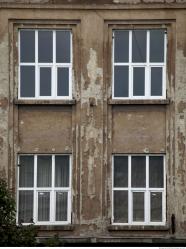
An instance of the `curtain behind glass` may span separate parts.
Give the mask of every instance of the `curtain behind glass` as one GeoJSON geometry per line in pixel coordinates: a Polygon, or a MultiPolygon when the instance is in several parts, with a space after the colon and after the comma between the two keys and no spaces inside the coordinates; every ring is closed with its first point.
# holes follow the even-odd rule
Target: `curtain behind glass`
{"type": "Polygon", "coordinates": [[[51,187],[51,183],[52,167],[52,157],[50,156],[38,156],[37,161],[37,186],[40,187],[51,187]]]}
{"type": "Polygon", "coordinates": [[[50,213],[50,192],[39,192],[38,195],[38,221],[49,221],[50,213]]]}
{"type": "Polygon", "coordinates": [[[69,156],[65,155],[67,156],[56,156],[55,159],[55,187],[69,187],[69,156]]]}
{"type": "Polygon", "coordinates": [[[19,175],[19,187],[33,187],[34,171],[34,156],[20,156],[20,160],[19,175]]]}
{"type": "Polygon", "coordinates": [[[33,221],[33,191],[29,191],[31,190],[27,191],[19,191],[19,205],[18,222],[21,223],[29,223],[33,221]]]}
{"type": "Polygon", "coordinates": [[[67,221],[67,207],[68,193],[66,192],[56,192],[56,221],[67,221]]]}

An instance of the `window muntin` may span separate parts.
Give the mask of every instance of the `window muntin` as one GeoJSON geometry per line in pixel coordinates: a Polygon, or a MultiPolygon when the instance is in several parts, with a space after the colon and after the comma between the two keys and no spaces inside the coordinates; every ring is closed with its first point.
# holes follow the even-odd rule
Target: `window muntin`
{"type": "Polygon", "coordinates": [[[166,99],[166,30],[162,29],[142,30],[137,30],[113,30],[113,83],[112,92],[113,99],[166,99]]]}
{"type": "Polygon", "coordinates": [[[112,220],[113,224],[124,225],[165,225],[165,172],[164,167],[165,155],[113,155],[113,173],[112,196],[113,200],[112,213],[112,220]]]}
{"type": "Polygon", "coordinates": [[[33,30],[21,29],[19,32],[19,85],[18,98],[23,99],[72,99],[72,34],[71,30],[33,30]]]}
{"type": "Polygon", "coordinates": [[[48,224],[46,225],[55,224],[69,224],[71,221],[71,157],[68,155],[25,155],[19,155],[18,181],[17,220],[18,223],[28,224],[33,222],[36,224],[48,224]]]}

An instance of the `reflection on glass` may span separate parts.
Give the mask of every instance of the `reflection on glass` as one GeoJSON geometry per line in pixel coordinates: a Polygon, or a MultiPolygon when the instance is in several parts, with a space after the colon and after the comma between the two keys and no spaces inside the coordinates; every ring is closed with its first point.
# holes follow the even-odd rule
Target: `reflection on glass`
{"type": "Polygon", "coordinates": [[[51,182],[52,166],[52,157],[50,156],[38,156],[37,159],[37,186],[40,187],[51,187],[51,182]]]}
{"type": "Polygon", "coordinates": [[[29,223],[33,222],[33,191],[21,191],[23,190],[19,191],[19,205],[18,222],[21,223],[29,223]]]}
{"type": "Polygon", "coordinates": [[[53,32],[51,31],[38,31],[38,61],[41,62],[45,63],[49,63],[53,61],[53,32]]]}
{"type": "Polygon", "coordinates": [[[144,219],[144,192],[133,192],[133,221],[139,222],[142,221],[143,223],[144,219]]]}
{"type": "Polygon", "coordinates": [[[70,52],[71,54],[70,47],[70,39],[71,34],[70,31],[56,31],[56,62],[59,63],[70,63],[70,52]]]}
{"type": "Polygon", "coordinates": [[[50,192],[38,192],[38,221],[49,221],[50,213],[50,192]]]}
{"type": "Polygon", "coordinates": [[[129,93],[129,89],[128,74],[128,66],[115,66],[114,71],[114,97],[128,97],[129,93]]]}
{"type": "Polygon", "coordinates": [[[114,156],[114,187],[128,187],[128,156],[114,156]]]}
{"type": "Polygon", "coordinates": [[[56,221],[67,221],[67,205],[68,193],[66,192],[56,192],[56,221]]]}
{"type": "Polygon", "coordinates": [[[117,223],[127,223],[128,221],[128,191],[114,191],[114,222],[117,223]]]}
{"type": "Polygon", "coordinates": [[[21,30],[20,33],[20,61],[23,62],[35,62],[35,31],[21,30]]]}
{"type": "Polygon", "coordinates": [[[158,192],[151,192],[151,221],[154,222],[161,222],[162,220],[162,193],[158,192]]]}
{"type": "Polygon", "coordinates": [[[115,36],[114,42],[115,46],[114,47],[114,61],[117,62],[128,62],[129,60],[129,31],[117,30],[119,31],[114,31],[114,38],[115,36]]]}
{"type": "Polygon", "coordinates": [[[146,187],[146,157],[144,156],[132,156],[131,159],[131,177],[132,175],[131,183],[132,187],[146,187]]]}
{"type": "Polygon", "coordinates": [[[51,68],[47,67],[41,67],[40,70],[40,96],[51,96],[51,68]]]}
{"type": "Polygon", "coordinates": [[[33,187],[34,173],[34,156],[20,156],[20,160],[19,173],[19,187],[33,187]]]}
{"type": "Polygon", "coordinates": [[[150,33],[150,62],[164,62],[164,38],[165,30],[151,30],[150,33]]]}
{"type": "Polygon", "coordinates": [[[151,70],[151,96],[162,96],[162,68],[160,67],[152,67],[151,70]]]}
{"type": "Polygon", "coordinates": [[[21,91],[20,93],[21,97],[35,97],[35,66],[21,66],[20,69],[20,77],[21,91]]]}
{"type": "Polygon", "coordinates": [[[133,30],[132,33],[132,62],[146,62],[146,37],[147,31],[143,30],[133,30]]]}
{"type": "Polygon", "coordinates": [[[133,70],[133,95],[136,96],[144,96],[145,94],[145,68],[141,67],[134,67],[133,70]]]}

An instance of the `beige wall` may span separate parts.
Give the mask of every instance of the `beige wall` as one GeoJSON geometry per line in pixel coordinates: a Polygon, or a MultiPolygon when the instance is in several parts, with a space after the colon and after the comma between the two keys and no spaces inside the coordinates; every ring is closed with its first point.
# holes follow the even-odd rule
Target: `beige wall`
{"type": "MultiPolygon", "coordinates": [[[[57,231],[64,236],[118,237],[122,238],[140,236],[147,238],[170,236],[171,231],[158,228],[151,231],[139,230],[110,231],[109,228],[111,215],[111,153],[166,153],[167,201],[167,226],[170,227],[171,214],[175,214],[176,220],[176,238],[183,238],[186,234],[186,151],[185,147],[186,125],[186,17],[185,1],[131,1],[133,4],[127,4],[128,0],[108,1],[109,5],[102,5],[107,1],[98,1],[98,5],[87,5],[88,1],[72,1],[68,6],[68,1],[63,1],[66,5],[61,4],[57,1],[38,1],[41,3],[23,4],[29,1],[3,1],[10,4],[0,4],[0,120],[0,167],[2,174],[7,176],[10,187],[16,188],[16,162],[18,153],[72,153],[73,157],[72,188],[72,222],[75,226],[72,231],[57,231]],[[169,101],[130,103],[126,102],[118,104],[110,101],[111,91],[111,30],[118,25],[132,25],[167,27],[168,31],[167,88],[167,94],[169,101]],[[74,57],[73,74],[73,96],[75,103],[32,102],[17,101],[17,31],[19,27],[43,27],[44,25],[51,28],[67,26],[73,28],[73,53],[74,57]],[[14,2],[23,2],[18,5],[14,2]]],[[[43,231],[41,235],[52,234],[51,231],[43,231]]]]}

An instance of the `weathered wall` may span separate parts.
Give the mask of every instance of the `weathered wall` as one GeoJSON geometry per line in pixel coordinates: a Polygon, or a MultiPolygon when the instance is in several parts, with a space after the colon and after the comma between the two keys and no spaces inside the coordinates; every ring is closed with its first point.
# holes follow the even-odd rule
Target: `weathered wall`
{"type": "Polygon", "coordinates": [[[186,37],[185,29],[186,19],[185,1],[141,1],[126,1],[122,0],[118,1],[97,1],[98,5],[89,5],[90,1],[36,1],[1,1],[0,6],[0,134],[0,170],[8,177],[10,187],[16,188],[16,163],[17,153],[32,153],[36,152],[43,153],[72,152],[73,157],[72,188],[72,213],[72,221],[74,228],[69,231],[42,231],[41,235],[58,233],[68,237],[78,237],[125,238],[133,237],[148,238],[167,238],[171,237],[170,224],[171,215],[174,213],[176,217],[176,238],[184,238],[186,234],[186,171],[186,150],[185,146],[186,124],[186,37]],[[110,25],[121,23],[126,24],[155,25],[160,26],[167,23],[169,32],[168,47],[167,92],[170,102],[155,104],[142,103],[138,106],[127,103],[118,105],[109,103],[111,92],[111,48],[110,25]],[[73,95],[76,100],[74,105],[49,105],[45,103],[28,103],[14,103],[17,97],[17,28],[26,25],[31,27],[36,24],[50,27],[55,25],[72,24],[75,30],[74,42],[74,76],[73,80],[74,86],[73,95]],[[109,227],[111,215],[111,157],[112,153],[139,153],[150,152],[155,153],[166,152],[167,192],[167,229],[154,228],[149,231],[142,230],[136,231],[129,230],[114,231],[109,227]],[[109,3],[107,6],[102,3],[109,3]],[[28,3],[15,5],[19,3],[28,3]]]}

